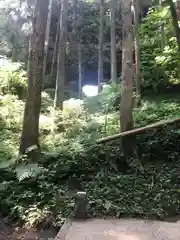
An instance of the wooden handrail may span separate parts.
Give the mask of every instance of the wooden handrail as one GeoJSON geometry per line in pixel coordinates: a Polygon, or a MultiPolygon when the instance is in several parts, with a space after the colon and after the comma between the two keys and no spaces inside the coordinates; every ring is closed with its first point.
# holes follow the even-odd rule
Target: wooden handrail
{"type": "Polygon", "coordinates": [[[116,134],[106,137],[99,139],[95,142],[98,144],[103,143],[109,141],[114,140],[121,137],[129,135],[131,135],[143,132],[150,129],[159,127],[167,124],[171,124],[175,123],[180,122],[180,118],[175,118],[177,119],[172,119],[160,121],[153,124],[148,125],[143,127],[138,128],[123,132],[116,134]]]}

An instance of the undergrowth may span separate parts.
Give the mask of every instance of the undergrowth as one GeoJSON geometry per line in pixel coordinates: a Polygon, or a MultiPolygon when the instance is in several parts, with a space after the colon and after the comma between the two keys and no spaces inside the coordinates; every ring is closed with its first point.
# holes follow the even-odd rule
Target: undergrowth
{"type": "MultiPolygon", "coordinates": [[[[166,126],[137,135],[137,148],[138,152],[137,159],[132,159],[128,167],[121,159],[120,140],[96,146],[96,139],[119,132],[119,119],[120,85],[115,86],[111,85],[105,88],[101,94],[96,97],[86,98],[83,102],[71,99],[65,102],[65,106],[63,112],[53,110],[53,101],[54,89],[47,89],[42,95],[42,100],[40,122],[40,138],[42,154],[36,162],[31,162],[26,155],[18,159],[19,140],[21,132],[24,104],[23,100],[26,94],[27,86],[27,74],[22,68],[22,64],[13,62],[3,58],[3,63],[0,67],[0,193],[0,204],[1,212],[13,219],[21,221],[31,226],[36,226],[43,224],[61,225],[65,218],[72,213],[74,201],[73,195],[78,189],[87,191],[89,202],[88,212],[90,216],[112,216],[120,217],[124,216],[141,217],[153,217],[162,219],[180,214],[180,176],[179,172],[180,166],[180,133],[178,125],[166,126]],[[143,168],[139,168],[139,160],[143,168]]],[[[180,117],[179,76],[179,51],[172,29],[169,8],[163,7],[150,9],[147,17],[143,19],[140,27],[141,47],[142,94],[150,88],[150,95],[144,94],[141,106],[133,109],[134,128],[136,128],[162,120],[180,117]],[[165,25],[164,31],[166,38],[165,45],[163,49],[158,39],[163,39],[159,30],[159,22],[165,25]],[[173,88],[179,93],[172,92],[173,88]],[[168,92],[172,94],[158,94],[168,92]]]]}
{"type": "MultiPolygon", "coordinates": [[[[98,99],[101,111],[96,110],[92,111],[91,98],[87,104],[83,105],[80,101],[76,100],[67,101],[63,112],[52,111],[53,102],[47,94],[43,92],[43,104],[40,120],[40,129],[42,148],[42,155],[36,163],[30,163],[26,156],[17,161],[18,148],[22,119],[23,102],[13,95],[2,95],[0,109],[1,116],[0,155],[0,188],[1,212],[8,215],[15,220],[20,220],[32,226],[37,226],[41,223],[47,224],[49,217],[54,225],[61,225],[65,218],[72,213],[74,201],[72,196],[79,189],[87,191],[89,202],[89,216],[137,216],[163,218],[180,214],[179,201],[180,197],[179,182],[179,174],[180,160],[178,156],[180,149],[180,133],[176,127],[165,127],[155,131],[151,131],[137,137],[139,156],[144,169],[144,173],[135,167],[128,168],[121,163],[120,154],[120,144],[119,140],[103,145],[96,146],[95,139],[118,132],[119,126],[118,113],[115,106],[107,112],[108,103],[104,104],[104,100],[98,99]]],[[[140,108],[134,110],[135,127],[141,126],[171,117],[177,117],[180,113],[180,106],[177,97],[173,97],[167,95],[151,99],[144,99],[140,108]]]]}

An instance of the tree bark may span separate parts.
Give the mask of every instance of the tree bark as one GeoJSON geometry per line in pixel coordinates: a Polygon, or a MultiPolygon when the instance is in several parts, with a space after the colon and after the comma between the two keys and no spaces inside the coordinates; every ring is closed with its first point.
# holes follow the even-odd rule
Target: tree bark
{"type": "Polygon", "coordinates": [[[78,70],[79,74],[78,85],[78,91],[79,99],[83,98],[82,97],[82,46],[81,41],[78,45],[78,70]]]}
{"type": "Polygon", "coordinates": [[[180,29],[179,27],[177,14],[175,5],[173,1],[174,0],[167,0],[169,4],[172,18],[174,28],[176,35],[177,42],[179,50],[180,50],[180,29]]]}
{"type": "Polygon", "coordinates": [[[33,27],[33,34],[31,40],[31,44],[29,56],[28,83],[27,97],[25,107],[23,125],[21,138],[20,143],[20,154],[24,154],[28,148],[35,145],[39,149],[39,119],[41,103],[41,96],[43,77],[43,68],[44,50],[45,34],[47,21],[48,9],[48,0],[36,0],[34,20],[33,27]]]}
{"type": "Polygon", "coordinates": [[[176,9],[178,21],[180,21],[180,0],[176,0],[175,5],[176,3],[176,9]]]}
{"type": "Polygon", "coordinates": [[[46,30],[45,45],[44,53],[43,68],[43,77],[45,77],[46,73],[47,62],[48,50],[49,43],[50,33],[51,20],[52,14],[52,0],[49,0],[48,12],[48,16],[46,30]]]}
{"type": "Polygon", "coordinates": [[[132,2],[133,6],[133,10],[134,26],[134,38],[135,56],[135,76],[136,94],[136,104],[139,105],[141,96],[140,74],[140,45],[139,28],[139,21],[140,9],[139,0],[133,0],[132,2]]]}
{"type": "Polygon", "coordinates": [[[115,22],[115,6],[116,2],[115,0],[111,0],[111,77],[112,83],[116,84],[117,82],[117,69],[116,52],[116,39],[115,22]]]}
{"type": "Polygon", "coordinates": [[[64,93],[65,75],[65,67],[66,49],[66,43],[67,25],[67,14],[68,0],[62,0],[61,6],[60,21],[60,25],[59,44],[59,50],[58,57],[57,70],[56,87],[55,94],[54,107],[62,110],[63,108],[64,93]]]}
{"type": "Polygon", "coordinates": [[[101,90],[101,84],[103,81],[103,51],[104,35],[104,0],[100,0],[100,19],[99,36],[99,48],[98,65],[98,92],[102,91],[101,90]]]}
{"type": "MultiPolygon", "coordinates": [[[[162,50],[164,50],[165,44],[165,35],[164,28],[164,24],[162,21],[160,24],[161,41],[160,45],[162,50]]],[[[162,0],[159,0],[158,4],[159,10],[161,10],[163,6],[163,4],[162,0]]]]}
{"type": "MultiPolygon", "coordinates": [[[[121,95],[120,114],[120,122],[121,132],[124,132],[129,130],[133,128],[133,118],[132,114],[133,106],[133,47],[132,26],[132,19],[131,4],[131,0],[123,0],[122,3],[122,24],[123,22],[122,31],[122,91],[121,95]]],[[[124,136],[122,139],[122,149],[125,156],[127,156],[132,155],[134,148],[134,139],[128,136],[124,136]]]]}
{"type": "Polygon", "coordinates": [[[161,23],[160,27],[161,29],[160,28],[161,32],[161,49],[164,50],[165,44],[165,36],[164,23],[161,23]]]}
{"type": "Polygon", "coordinates": [[[74,41],[74,45],[77,49],[78,57],[78,96],[80,100],[82,97],[82,80],[83,76],[82,67],[82,38],[81,36],[77,31],[80,24],[80,17],[82,14],[82,10],[81,5],[78,0],[74,0],[73,3],[73,17],[72,15],[73,23],[73,29],[74,27],[72,34],[72,41],[74,41]],[[78,15],[76,14],[78,13],[78,15]],[[78,12],[77,11],[78,9],[78,12]]]}
{"type": "Polygon", "coordinates": [[[54,48],[53,52],[53,56],[51,68],[51,78],[53,76],[54,68],[55,63],[57,58],[58,44],[59,37],[60,27],[60,16],[57,23],[56,35],[54,48]]]}

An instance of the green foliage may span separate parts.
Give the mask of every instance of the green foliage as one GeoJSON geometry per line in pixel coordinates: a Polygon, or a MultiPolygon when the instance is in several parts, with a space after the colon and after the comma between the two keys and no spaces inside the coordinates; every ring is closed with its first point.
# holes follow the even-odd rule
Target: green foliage
{"type": "Polygon", "coordinates": [[[24,103],[20,100],[18,100],[17,96],[8,94],[6,95],[0,95],[1,99],[1,103],[0,105],[1,111],[0,113],[2,121],[6,126],[7,129],[14,129],[16,132],[17,128],[19,130],[22,120],[22,114],[24,107],[24,103]]]}
{"type": "Polygon", "coordinates": [[[159,91],[166,88],[170,85],[179,83],[179,71],[180,67],[179,62],[179,53],[176,39],[170,15],[169,7],[164,7],[160,8],[153,8],[150,10],[148,15],[143,21],[140,28],[141,46],[141,70],[143,75],[142,80],[142,86],[146,88],[149,87],[153,88],[155,92],[159,91]],[[163,33],[161,29],[162,25],[164,29],[163,33]],[[162,46],[162,42],[164,42],[164,46],[162,46]]]}
{"type": "Polygon", "coordinates": [[[179,101],[179,96],[173,97],[172,94],[167,94],[168,99],[165,99],[160,96],[158,97],[153,95],[149,98],[146,98],[143,102],[142,100],[142,105],[139,109],[135,109],[134,112],[134,116],[135,122],[137,126],[144,126],[147,124],[153,123],[161,120],[165,120],[167,119],[179,117],[180,110],[179,101]]]}
{"type": "Polygon", "coordinates": [[[91,182],[86,184],[87,192],[89,193],[90,205],[89,210],[92,215],[99,216],[104,216],[102,215],[121,217],[123,216],[140,217],[144,216],[149,217],[154,217],[162,219],[176,215],[180,212],[179,203],[179,196],[180,192],[177,184],[179,180],[177,174],[180,162],[168,164],[160,161],[158,164],[149,164],[144,165],[145,173],[135,172],[137,173],[130,173],[125,175],[119,174],[113,174],[112,172],[97,174],[91,182]]]}
{"type": "Polygon", "coordinates": [[[14,61],[19,61],[24,62],[26,63],[28,55],[28,40],[29,42],[28,36],[32,29],[31,28],[31,23],[29,20],[29,18],[32,13],[32,9],[30,6],[30,4],[26,4],[26,0],[21,1],[19,0],[4,0],[0,2],[0,54],[8,57],[12,57],[13,62],[14,61]]]}
{"type": "Polygon", "coordinates": [[[0,138],[0,163],[5,161],[8,159],[13,159],[17,157],[18,151],[19,139],[20,131],[22,123],[22,119],[23,115],[22,114],[24,110],[24,103],[20,100],[15,95],[11,95],[7,94],[8,95],[0,95],[0,133],[1,131],[0,138]]]}
{"type": "MultiPolygon", "coordinates": [[[[60,225],[72,211],[74,202],[73,193],[80,187],[87,192],[90,205],[88,211],[91,216],[141,216],[162,218],[180,213],[179,204],[178,171],[180,162],[178,157],[180,133],[176,128],[168,127],[139,136],[137,142],[139,147],[141,160],[144,168],[144,172],[139,171],[137,167],[127,168],[120,161],[120,144],[119,140],[112,143],[99,146],[94,145],[96,138],[119,131],[119,113],[115,112],[116,106],[107,113],[108,118],[105,126],[104,112],[103,107],[108,99],[103,97],[103,92],[100,109],[90,113],[87,104],[83,105],[81,101],[72,99],[66,102],[63,112],[53,111],[49,104],[50,98],[43,93],[43,109],[40,119],[42,154],[36,163],[30,163],[26,156],[18,161],[14,158],[17,153],[20,126],[18,118],[22,109],[22,102],[12,95],[4,95],[0,109],[2,114],[8,108],[8,113],[4,114],[1,138],[0,165],[0,189],[1,207],[4,213],[8,213],[13,219],[21,219],[31,226],[37,226],[46,219],[49,215],[53,215],[53,224],[60,225]],[[16,125],[11,123],[17,121],[16,125]]],[[[134,110],[135,126],[142,126],[165,118],[178,116],[180,112],[178,96],[165,95],[166,100],[162,97],[152,96],[143,100],[140,108],[134,110]]],[[[115,90],[106,90],[112,97],[113,103],[115,90]]]]}
{"type": "Polygon", "coordinates": [[[41,172],[42,174],[43,169],[38,166],[38,164],[21,164],[16,167],[16,175],[18,180],[21,181],[22,181],[27,178],[30,178],[38,176],[41,172]]]}
{"type": "Polygon", "coordinates": [[[14,63],[9,60],[8,60],[5,58],[1,58],[0,61],[0,93],[3,94],[11,93],[16,94],[20,97],[22,97],[24,96],[27,85],[27,76],[26,72],[22,69],[22,64],[18,63],[14,63]]]}
{"type": "MultiPolygon", "coordinates": [[[[65,100],[63,111],[53,110],[53,99],[54,95],[53,80],[48,75],[45,84],[48,88],[42,94],[42,105],[40,119],[40,138],[42,153],[34,164],[26,155],[18,159],[19,140],[22,123],[22,113],[24,109],[24,102],[17,97],[23,97],[24,90],[26,90],[26,75],[21,64],[1,59],[0,75],[0,187],[1,211],[14,219],[22,220],[30,226],[37,226],[49,216],[53,216],[53,224],[61,225],[64,220],[72,211],[74,200],[73,195],[77,189],[82,189],[87,191],[89,202],[89,214],[93,216],[114,216],[119,217],[123,216],[154,217],[163,218],[180,214],[179,201],[180,196],[178,171],[180,166],[179,152],[180,148],[180,132],[176,126],[164,127],[137,136],[137,143],[139,156],[128,166],[122,161],[121,156],[120,140],[102,145],[96,145],[96,140],[101,137],[119,132],[119,121],[120,83],[116,86],[110,84],[96,97],[86,98],[84,102],[75,99],[65,100]],[[139,171],[136,160],[140,160],[144,170],[139,171]]],[[[151,9],[141,26],[141,67],[144,78],[141,85],[145,88],[150,87],[156,92],[163,89],[172,84],[179,83],[179,56],[175,37],[172,30],[168,6],[161,9],[151,9]],[[161,35],[159,28],[162,23],[165,27],[165,47],[161,46],[161,35]]],[[[156,96],[152,95],[143,98],[141,106],[134,109],[133,114],[135,127],[145,126],[150,123],[180,116],[179,96],[169,95],[156,96]]],[[[97,23],[99,9],[97,5],[83,2],[82,7],[84,19],[80,19],[80,34],[86,47],[83,48],[83,58],[85,67],[97,65],[97,23]]],[[[74,77],[77,66],[76,49],[72,48],[67,58],[69,68],[67,72],[74,77]]],[[[14,37],[13,45],[19,46],[22,25],[14,37]]],[[[15,49],[8,44],[9,38],[1,40],[7,47],[7,54],[15,49]]],[[[73,28],[73,21],[69,19],[69,29],[73,28]]],[[[105,57],[105,62],[109,62],[109,52],[105,57]]],[[[3,17],[2,26],[7,22],[3,17]]],[[[108,43],[105,52],[110,50],[108,43]]],[[[66,95],[70,95],[69,86],[66,95]]],[[[106,16],[106,24],[110,18],[106,16]]],[[[19,29],[16,24],[15,29],[19,29]]]]}
{"type": "Polygon", "coordinates": [[[105,85],[101,93],[98,95],[94,97],[87,97],[87,99],[85,99],[85,106],[90,113],[99,112],[103,112],[103,113],[107,112],[111,112],[111,111],[116,109],[120,102],[120,89],[121,85],[119,84],[116,85],[112,84],[108,84],[106,85],[105,85]]]}

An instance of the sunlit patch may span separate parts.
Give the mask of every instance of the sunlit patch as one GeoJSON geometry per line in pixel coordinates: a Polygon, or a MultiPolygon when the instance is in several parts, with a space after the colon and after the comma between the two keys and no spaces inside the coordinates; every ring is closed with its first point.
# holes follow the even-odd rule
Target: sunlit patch
{"type": "Polygon", "coordinates": [[[92,85],[85,85],[85,87],[84,85],[82,89],[84,94],[89,97],[96,96],[98,93],[98,86],[92,85]]]}
{"type": "Polygon", "coordinates": [[[106,239],[110,239],[110,238],[112,239],[113,238],[117,240],[137,240],[146,239],[143,237],[146,237],[146,235],[143,236],[140,232],[138,235],[135,233],[119,233],[115,231],[107,231],[109,232],[105,232],[105,234],[104,234],[106,239]]]}

